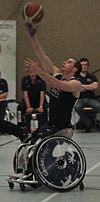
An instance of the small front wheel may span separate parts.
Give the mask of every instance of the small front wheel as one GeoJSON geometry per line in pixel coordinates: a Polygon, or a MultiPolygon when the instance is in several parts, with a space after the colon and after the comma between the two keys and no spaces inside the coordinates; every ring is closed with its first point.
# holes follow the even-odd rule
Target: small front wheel
{"type": "Polygon", "coordinates": [[[11,189],[15,188],[14,187],[14,183],[12,182],[8,182],[10,190],[11,189]]]}
{"type": "Polygon", "coordinates": [[[23,193],[25,190],[25,185],[22,183],[20,183],[20,188],[23,193]]]}
{"type": "Polygon", "coordinates": [[[83,191],[84,189],[84,185],[82,181],[79,186],[80,190],[83,191]]]}

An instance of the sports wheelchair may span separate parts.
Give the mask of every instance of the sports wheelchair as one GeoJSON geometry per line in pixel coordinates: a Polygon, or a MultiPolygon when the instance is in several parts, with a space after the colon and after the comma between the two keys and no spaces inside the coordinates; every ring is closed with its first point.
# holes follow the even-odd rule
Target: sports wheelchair
{"type": "Polygon", "coordinates": [[[33,144],[32,141],[32,137],[34,140],[34,135],[28,138],[28,140],[23,143],[19,145],[14,155],[13,162],[13,167],[14,171],[17,176],[8,176],[7,179],[9,186],[10,190],[14,188],[14,183],[18,183],[22,191],[25,191],[26,186],[31,186],[32,188],[36,188],[42,185],[45,185],[52,189],[56,190],[57,191],[69,191],[74,189],[79,186],[80,190],[83,190],[84,188],[83,180],[85,176],[86,170],[86,159],[84,154],[82,150],[78,144],[70,138],[70,130],[64,130],[66,129],[55,132],[53,135],[50,135],[43,138],[39,133],[38,138],[33,144]]]}

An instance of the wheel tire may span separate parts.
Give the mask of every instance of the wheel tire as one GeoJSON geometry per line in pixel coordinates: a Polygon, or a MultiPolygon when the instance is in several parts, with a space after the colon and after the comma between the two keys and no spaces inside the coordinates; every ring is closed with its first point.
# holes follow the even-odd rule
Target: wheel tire
{"type": "MultiPolygon", "coordinates": [[[[49,187],[58,191],[69,191],[74,189],[81,184],[82,181],[85,175],[86,169],[86,160],[84,154],[82,150],[77,143],[72,140],[60,135],[58,137],[57,133],[55,136],[45,138],[40,142],[36,148],[35,153],[34,151],[32,166],[33,164],[33,172],[37,177],[39,180],[41,182],[49,187]],[[74,166],[71,162],[69,166],[69,161],[71,160],[68,160],[69,156],[68,155],[71,154],[71,149],[72,151],[72,156],[75,156],[76,154],[76,160],[73,158],[74,161],[72,162],[76,161],[76,163],[74,166]],[[56,165],[56,160],[53,160],[58,158],[59,159],[61,155],[64,156],[65,160],[65,165],[61,158],[59,162],[59,165],[56,165]],[[53,153],[56,147],[58,149],[57,158],[54,157],[53,153]],[[63,146],[61,146],[65,144],[65,151],[63,151],[64,154],[61,153],[63,149],[63,146]],[[59,151],[58,147],[62,147],[59,151]],[[74,172],[78,171],[77,172],[77,173],[74,172]],[[79,157],[79,161],[78,159],[79,157]],[[79,165],[79,169],[78,167],[79,165]],[[72,172],[71,170],[72,168],[72,172]],[[59,174],[60,172],[60,176],[59,174]]],[[[83,187],[83,183],[80,187],[82,191],[83,187]]]]}

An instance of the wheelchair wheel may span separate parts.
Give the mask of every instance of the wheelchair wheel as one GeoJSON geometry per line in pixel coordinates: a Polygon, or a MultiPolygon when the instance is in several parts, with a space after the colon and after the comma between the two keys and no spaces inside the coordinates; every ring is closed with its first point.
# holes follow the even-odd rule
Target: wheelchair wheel
{"type": "Polygon", "coordinates": [[[33,170],[34,174],[38,177],[38,180],[49,187],[57,190],[58,191],[69,191],[77,187],[82,181],[85,175],[86,169],[86,160],[84,154],[82,150],[77,143],[70,139],[60,135],[56,135],[43,139],[40,143],[36,148],[34,153],[32,162],[33,170]]]}

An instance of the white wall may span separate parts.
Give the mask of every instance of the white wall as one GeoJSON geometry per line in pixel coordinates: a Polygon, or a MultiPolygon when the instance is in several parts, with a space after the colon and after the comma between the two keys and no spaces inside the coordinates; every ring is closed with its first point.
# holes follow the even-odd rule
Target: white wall
{"type": "Polygon", "coordinates": [[[12,99],[16,98],[16,21],[12,21],[10,20],[6,22],[7,21],[4,21],[0,20],[0,63],[1,77],[6,79],[8,83],[9,90],[8,99],[12,99]]]}

